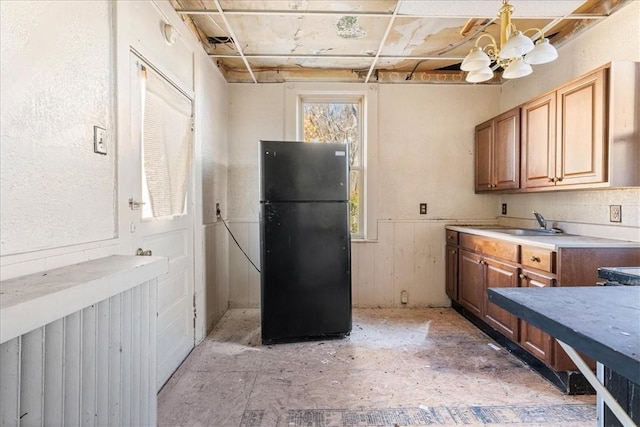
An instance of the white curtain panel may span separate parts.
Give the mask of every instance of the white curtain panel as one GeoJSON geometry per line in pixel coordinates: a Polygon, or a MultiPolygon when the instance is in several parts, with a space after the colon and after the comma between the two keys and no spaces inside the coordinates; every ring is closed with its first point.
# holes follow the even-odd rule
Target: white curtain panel
{"type": "Polygon", "coordinates": [[[142,145],[143,179],[143,193],[145,188],[151,209],[151,216],[158,217],[184,214],[193,143],[191,123],[192,109],[191,101],[164,78],[149,68],[142,68],[144,86],[143,105],[143,141],[142,145]]]}

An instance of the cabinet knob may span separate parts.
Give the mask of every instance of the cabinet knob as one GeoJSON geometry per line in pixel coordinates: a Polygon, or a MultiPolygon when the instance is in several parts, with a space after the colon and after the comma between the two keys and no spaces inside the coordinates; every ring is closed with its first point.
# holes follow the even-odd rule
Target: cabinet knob
{"type": "Polygon", "coordinates": [[[523,280],[528,280],[528,277],[525,275],[521,273],[520,275],[519,273],[519,278],[523,280]]]}
{"type": "Polygon", "coordinates": [[[451,250],[450,253],[452,254],[456,254],[456,250],[451,250]]]}
{"type": "Polygon", "coordinates": [[[560,178],[556,178],[556,181],[559,182],[563,180],[563,177],[558,177],[560,178]]]}
{"type": "Polygon", "coordinates": [[[530,261],[535,262],[540,262],[540,258],[535,256],[531,256],[530,261]]]}
{"type": "Polygon", "coordinates": [[[479,261],[478,259],[478,264],[485,265],[486,263],[484,260],[480,259],[479,261]]]}
{"type": "Polygon", "coordinates": [[[551,182],[556,182],[556,178],[552,177],[549,177],[548,181],[551,182]]]}

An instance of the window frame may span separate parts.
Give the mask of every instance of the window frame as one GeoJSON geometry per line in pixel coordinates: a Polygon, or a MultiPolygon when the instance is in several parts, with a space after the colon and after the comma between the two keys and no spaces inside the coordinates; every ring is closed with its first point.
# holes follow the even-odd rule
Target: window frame
{"type": "MultiPolygon", "coordinates": [[[[365,132],[364,131],[366,125],[364,113],[365,99],[364,95],[360,94],[347,95],[343,94],[298,94],[297,140],[307,142],[304,138],[304,108],[305,104],[356,104],[358,109],[357,119],[358,123],[358,149],[356,165],[353,166],[349,165],[349,179],[351,179],[351,171],[357,171],[358,180],[357,185],[360,190],[358,196],[358,231],[355,233],[351,233],[351,237],[357,239],[363,239],[365,234],[364,231],[364,218],[366,214],[364,191],[365,186],[364,153],[366,146],[365,132]]],[[[348,187],[351,189],[351,182],[348,187]]]]}
{"type": "Polygon", "coordinates": [[[363,120],[362,133],[364,144],[362,151],[363,190],[362,233],[361,237],[352,236],[352,241],[364,243],[370,242],[374,243],[378,241],[378,146],[379,142],[378,123],[379,85],[375,83],[347,83],[325,82],[291,82],[282,85],[284,100],[284,116],[283,131],[284,139],[292,141],[299,140],[298,133],[298,124],[301,105],[299,101],[300,96],[308,97],[323,96],[327,98],[334,98],[360,96],[363,100],[363,108],[361,112],[363,120]]]}

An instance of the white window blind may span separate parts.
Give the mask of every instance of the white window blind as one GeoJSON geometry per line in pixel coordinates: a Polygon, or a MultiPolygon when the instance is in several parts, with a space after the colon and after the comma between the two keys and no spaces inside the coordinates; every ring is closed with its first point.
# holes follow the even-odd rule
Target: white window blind
{"type": "Polygon", "coordinates": [[[143,92],[143,124],[141,152],[142,156],[142,183],[144,208],[143,217],[158,217],[184,214],[192,151],[192,110],[191,101],[164,78],[152,70],[142,67],[144,94],[143,92]]]}

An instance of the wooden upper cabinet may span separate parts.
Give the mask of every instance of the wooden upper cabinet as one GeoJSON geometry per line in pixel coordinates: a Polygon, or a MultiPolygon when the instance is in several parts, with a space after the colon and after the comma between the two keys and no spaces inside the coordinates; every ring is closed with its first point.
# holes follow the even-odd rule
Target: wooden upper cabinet
{"type": "Polygon", "coordinates": [[[523,148],[522,171],[522,188],[558,187],[568,185],[601,183],[606,181],[606,152],[605,148],[606,98],[606,86],[605,69],[600,69],[557,90],[526,103],[522,108],[522,144],[523,148]]]}
{"type": "Polygon", "coordinates": [[[520,188],[520,107],[508,111],[492,119],[477,126],[475,132],[475,169],[476,173],[475,182],[475,191],[479,192],[512,189],[520,188]]]}
{"type": "Polygon", "coordinates": [[[475,192],[482,192],[498,190],[517,191],[543,191],[553,189],[616,187],[640,187],[640,120],[640,105],[637,95],[640,91],[640,62],[613,62],[548,93],[534,99],[476,127],[475,135],[476,155],[476,171],[475,192]]]}
{"type": "Polygon", "coordinates": [[[492,190],[493,180],[493,150],[494,128],[494,120],[492,119],[477,126],[475,130],[475,188],[476,192],[481,191],[488,191],[492,190]]]}
{"type": "Polygon", "coordinates": [[[597,183],[606,181],[605,132],[605,107],[606,103],[605,84],[605,70],[600,70],[559,89],[557,93],[557,124],[555,176],[557,185],[567,185],[587,183],[597,183]]]}
{"type": "Polygon", "coordinates": [[[520,108],[515,108],[499,116],[495,120],[494,162],[494,168],[496,189],[513,189],[520,188],[520,108]]]}
{"type": "Polygon", "coordinates": [[[521,166],[522,188],[529,188],[551,186],[556,185],[553,179],[555,172],[556,140],[556,92],[542,96],[527,103],[522,108],[522,159],[521,166]]]}

